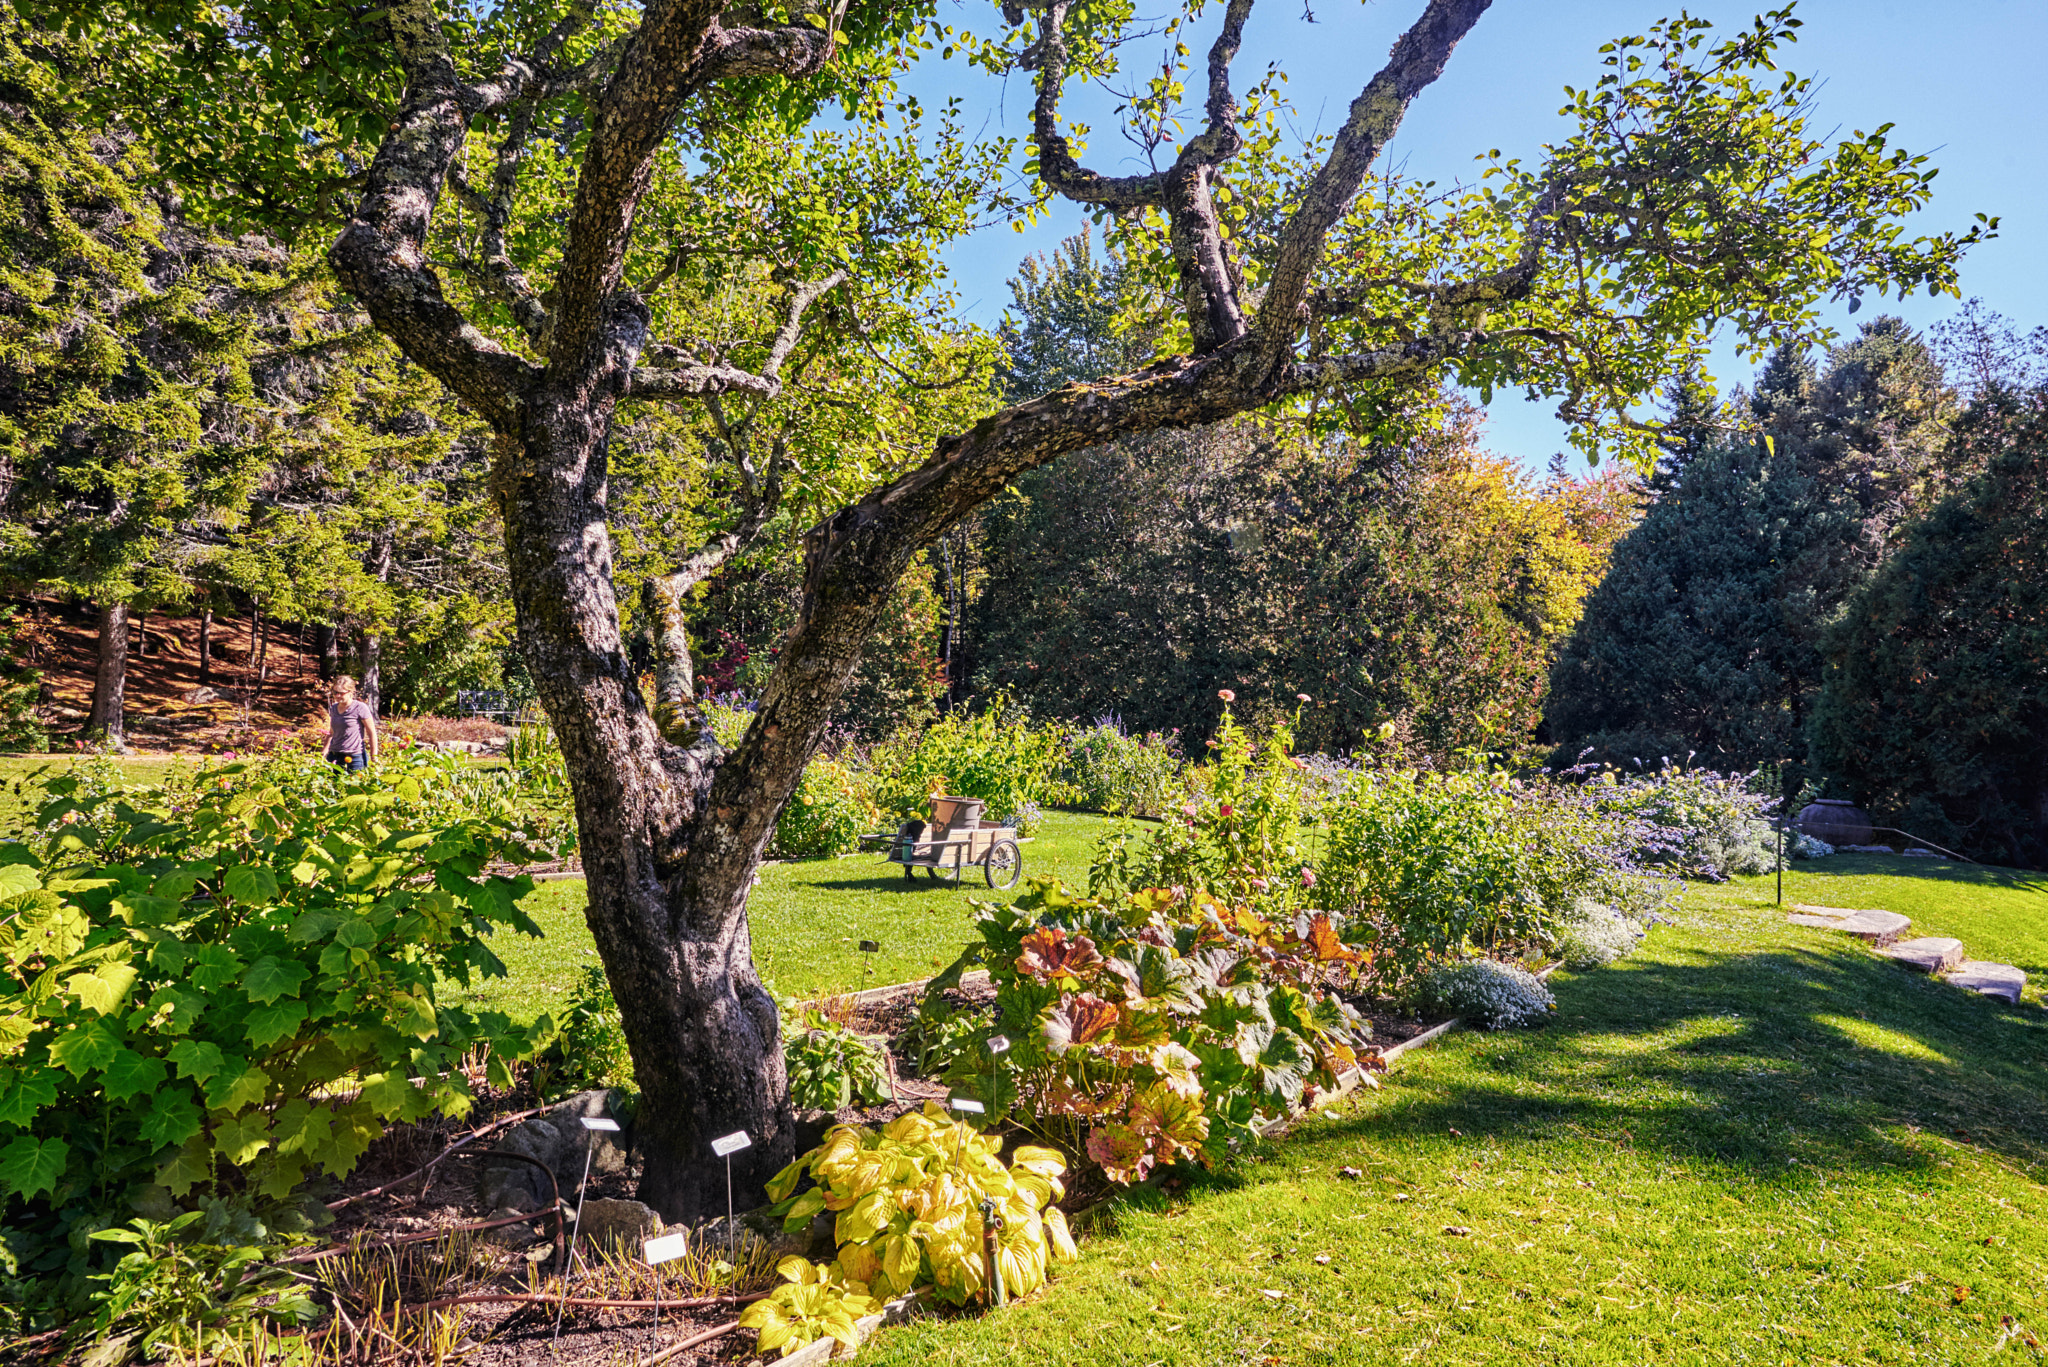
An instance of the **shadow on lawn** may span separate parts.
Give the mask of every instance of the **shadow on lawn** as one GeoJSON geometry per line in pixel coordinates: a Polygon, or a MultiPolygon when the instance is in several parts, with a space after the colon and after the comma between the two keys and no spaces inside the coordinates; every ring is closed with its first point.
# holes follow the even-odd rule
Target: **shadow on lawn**
{"type": "Polygon", "coordinates": [[[1791,948],[1723,955],[1695,951],[1669,962],[1631,961],[1557,982],[1559,1017],[1536,1032],[1454,1037],[1407,1080],[1398,1076],[1368,1112],[1321,1132],[1371,1142],[1459,1130],[1469,1139],[1594,1141],[1659,1152],[1677,1165],[1727,1166],[1773,1182],[1804,1182],[1814,1168],[1928,1170],[1936,1160],[1928,1145],[1902,1141],[1897,1127],[1908,1124],[1992,1151],[2041,1177],[2048,1176],[2048,1012],[1981,999],[1862,953],[1791,948]]]}

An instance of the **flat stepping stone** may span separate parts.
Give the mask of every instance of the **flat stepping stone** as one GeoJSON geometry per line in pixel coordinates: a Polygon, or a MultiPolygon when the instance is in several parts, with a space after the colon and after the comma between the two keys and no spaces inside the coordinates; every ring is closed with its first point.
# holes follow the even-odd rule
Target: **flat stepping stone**
{"type": "Polygon", "coordinates": [[[1947,937],[1921,937],[1879,948],[1876,953],[1925,973],[1932,974],[1958,966],[1964,959],[1964,947],[1959,940],[1947,937]]]}
{"type": "Polygon", "coordinates": [[[2018,1003],[2026,982],[2026,973],[2015,966],[1987,961],[1966,960],[1948,974],[1946,981],[1982,995],[1998,997],[2014,1004],[2018,1003]]]}
{"type": "Polygon", "coordinates": [[[1873,909],[1857,910],[1804,906],[1796,913],[1788,916],[1788,921],[1795,924],[1836,931],[1858,937],[1879,948],[1893,944],[1911,925],[1910,918],[1896,913],[1873,909]]]}

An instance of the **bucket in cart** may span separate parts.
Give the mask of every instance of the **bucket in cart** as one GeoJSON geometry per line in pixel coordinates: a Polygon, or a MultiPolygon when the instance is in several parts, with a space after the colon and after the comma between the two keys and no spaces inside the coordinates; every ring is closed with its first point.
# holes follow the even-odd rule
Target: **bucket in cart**
{"type": "Polygon", "coordinates": [[[978,827],[985,804],[984,800],[964,797],[944,796],[933,796],[934,823],[942,830],[949,832],[974,829],[978,827]]]}

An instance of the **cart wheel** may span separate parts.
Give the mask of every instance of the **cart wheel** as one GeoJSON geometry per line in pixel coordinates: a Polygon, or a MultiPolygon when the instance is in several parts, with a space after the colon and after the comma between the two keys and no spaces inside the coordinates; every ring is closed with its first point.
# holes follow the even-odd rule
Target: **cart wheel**
{"type": "Polygon", "coordinates": [[[983,863],[984,873],[989,887],[999,889],[1007,889],[1015,885],[1021,873],[1022,863],[1021,851],[1013,841],[999,840],[992,845],[983,863]]]}

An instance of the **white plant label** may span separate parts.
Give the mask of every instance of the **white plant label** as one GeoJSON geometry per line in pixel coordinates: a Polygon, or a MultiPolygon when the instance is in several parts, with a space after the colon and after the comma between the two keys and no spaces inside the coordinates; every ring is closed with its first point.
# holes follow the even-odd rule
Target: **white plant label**
{"type": "Polygon", "coordinates": [[[962,1097],[954,1097],[949,1099],[949,1104],[952,1109],[963,1112],[979,1114],[985,1113],[986,1107],[981,1101],[962,1097]]]}
{"type": "Polygon", "coordinates": [[[714,1140],[711,1146],[716,1156],[725,1157],[751,1146],[751,1139],[747,1132],[740,1131],[714,1140]]]}
{"type": "Polygon", "coordinates": [[[643,1248],[643,1258],[648,1265],[653,1266],[684,1255],[688,1252],[690,1237],[688,1230],[645,1240],[643,1248]]]}
{"type": "Polygon", "coordinates": [[[992,1055],[999,1055],[1009,1051],[1010,1043],[1006,1036],[999,1035],[990,1038],[987,1042],[987,1050],[992,1055]]]}
{"type": "Polygon", "coordinates": [[[621,1127],[616,1120],[606,1117],[585,1117],[580,1119],[582,1125],[587,1131],[600,1132],[618,1132],[621,1127]]]}

